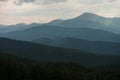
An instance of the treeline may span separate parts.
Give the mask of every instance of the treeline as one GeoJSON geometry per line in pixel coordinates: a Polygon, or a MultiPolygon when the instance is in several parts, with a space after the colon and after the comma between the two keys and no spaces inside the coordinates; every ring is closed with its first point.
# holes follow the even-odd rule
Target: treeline
{"type": "Polygon", "coordinates": [[[4,56],[0,56],[0,80],[120,80],[120,70],[100,70],[87,68],[78,64],[72,63],[44,63],[46,62],[42,63],[39,63],[35,62],[37,63],[31,62],[28,63],[24,62],[26,63],[18,62],[17,60],[9,58],[9,57],[4,56]]]}

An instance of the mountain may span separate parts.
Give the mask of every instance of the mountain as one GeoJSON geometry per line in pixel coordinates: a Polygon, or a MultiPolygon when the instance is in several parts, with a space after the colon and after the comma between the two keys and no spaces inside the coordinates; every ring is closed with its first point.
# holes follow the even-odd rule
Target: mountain
{"type": "Polygon", "coordinates": [[[45,39],[41,40],[41,39],[35,41],[35,40],[31,42],[40,43],[38,44],[43,44],[51,46],[64,48],[77,49],[84,51],[85,51],[96,54],[102,54],[106,55],[104,54],[109,55],[120,55],[119,51],[120,53],[120,43],[108,42],[104,42],[94,41],[90,41],[78,39],[72,38],[63,38],[65,39],[57,40],[53,40],[45,39]]]}
{"type": "Polygon", "coordinates": [[[83,51],[71,49],[67,49],[55,47],[52,47],[39,44],[35,44],[30,42],[18,41],[10,39],[2,38],[0,40],[0,52],[6,53],[14,55],[25,58],[39,61],[44,62],[72,62],[79,63],[83,65],[90,66],[106,65],[109,64],[119,64],[120,62],[120,56],[108,55],[96,55],[83,51]]]}
{"type": "Polygon", "coordinates": [[[38,26],[41,26],[43,24],[41,23],[32,23],[27,26],[29,27],[30,25],[30,29],[32,27],[38,26]]]}
{"type": "Polygon", "coordinates": [[[58,19],[51,21],[48,23],[46,24],[51,25],[57,25],[63,22],[64,22],[64,20],[58,19]]]}
{"type": "MultiPolygon", "coordinates": [[[[0,52],[0,61],[1,61],[2,58],[4,60],[2,61],[7,60],[9,61],[10,60],[14,61],[18,63],[34,63],[35,61],[35,63],[39,62],[31,59],[24,58],[19,56],[17,56],[13,54],[11,54],[0,52]]],[[[1,63],[2,62],[0,62],[0,63],[1,63]]]]}
{"type": "Polygon", "coordinates": [[[0,28],[0,33],[6,33],[14,31],[16,31],[19,30],[17,31],[27,29],[29,27],[25,27],[28,25],[21,23],[19,24],[13,25],[9,25],[5,27],[0,28]]]}
{"type": "MultiPolygon", "coordinates": [[[[118,22],[120,22],[120,18],[118,17],[117,19],[116,17],[110,18],[103,17],[92,13],[90,13],[86,12],[88,13],[83,13],[83,14],[74,18],[66,20],[57,19],[47,23],[44,24],[49,25],[51,25],[64,27],[71,28],[89,28],[94,29],[103,30],[114,33],[120,34],[120,26],[119,28],[120,23],[118,22]]],[[[29,25],[26,25],[22,23],[19,24],[15,25],[11,25],[11,26],[4,30],[4,28],[2,29],[0,29],[0,33],[11,32],[9,31],[14,31],[17,29],[15,28],[22,30],[20,29],[24,30],[24,28],[27,29],[25,28],[30,28],[31,25],[31,27],[43,25],[40,23],[33,23],[29,25]],[[24,27],[27,26],[29,27],[24,27]],[[18,26],[20,27],[17,27],[18,26]]],[[[3,27],[5,25],[0,25],[1,26],[3,27]]]]}
{"type": "Polygon", "coordinates": [[[38,23],[33,23],[28,25],[23,23],[18,23],[20,24],[11,25],[5,26],[7,25],[0,25],[0,33],[5,33],[17,31],[21,31],[35,26],[40,26],[42,24],[38,23]]]}
{"type": "Polygon", "coordinates": [[[86,12],[88,13],[83,13],[83,14],[74,18],[62,21],[58,22],[60,23],[55,22],[57,23],[53,23],[58,26],[69,27],[75,28],[76,27],[83,28],[87,28],[98,29],[107,31],[115,33],[120,34],[120,26],[118,25],[120,25],[119,21],[120,23],[120,18],[108,18],[104,17],[91,13],[90,13],[86,12]]]}
{"type": "Polygon", "coordinates": [[[1,25],[0,23],[0,28],[7,27],[9,25],[1,25]]]}
{"type": "Polygon", "coordinates": [[[90,13],[85,13],[75,18],[67,20],[57,25],[60,25],[66,27],[73,27],[86,28],[100,28],[104,27],[104,26],[103,22],[107,19],[100,16],[90,13]]]}
{"type": "Polygon", "coordinates": [[[0,34],[0,37],[5,37],[14,39],[19,40],[31,41],[34,40],[41,38],[57,39],[59,39],[67,37],[82,39],[86,40],[95,41],[101,41],[116,42],[120,42],[120,35],[119,35],[109,32],[102,30],[95,29],[85,28],[69,28],[57,26],[49,25],[42,25],[40,26],[36,26],[29,28],[25,30],[20,31],[16,31],[3,34],[0,34]]]}
{"type": "Polygon", "coordinates": [[[120,34],[120,26],[118,25],[120,25],[119,21],[120,23],[120,18],[110,18],[104,22],[106,25],[107,26],[103,28],[104,30],[109,31],[115,33],[120,34]]]}
{"type": "Polygon", "coordinates": [[[43,44],[47,45],[52,43],[53,41],[53,43],[57,41],[55,40],[54,40],[46,38],[42,38],[34,40],[30,41],[32,42],[40,44],[43,44]]]}
{"type": "Polygon", "coordinates": [[[86,12],[87,13],[84,13],[81,15],[73,19],[84,20],[89,20],[94,21],[98,21],[106,19],[106,18],[103,17],[95,14],[86,12]]]}

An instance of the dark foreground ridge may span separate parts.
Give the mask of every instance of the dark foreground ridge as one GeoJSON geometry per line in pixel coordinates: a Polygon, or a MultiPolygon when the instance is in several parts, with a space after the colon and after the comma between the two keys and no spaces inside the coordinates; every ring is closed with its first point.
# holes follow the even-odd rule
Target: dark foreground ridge
{"type": "Polygon", "coordinates": [[[66,49],[57,47],[53,47],[40,44],[31,43],[31,42],[22,41],[18,41],[10,39],[4,38],[0,38],[0,52],[7,53],[11,54],[12,55],[20,56],[26,58],[39,61],[44,62],[49,62],[47,61],[54,62],[68,62],[79,63],[86,66],[101,66],[115,64],[120,64],[120,56],[112,55],[98,55],[90,53],[85,51],[70,49],[66,49]]]}
{"type": "Polygon", "coordinates": [[[13,56],[0,54],[0,80],[120,80],[120,70],[104,70],[106,69],[102,70],[94,69],[87,68],[78,64],[72,63],[54,63],[46,62],[42,63],[34,62],[28,62],[28,64],[26,60],[25,64],[22,58],[21,60],[22,60],[20,63],[20,57],[18,60],[18,58],[14,56],[14,59],[13,56]]]}

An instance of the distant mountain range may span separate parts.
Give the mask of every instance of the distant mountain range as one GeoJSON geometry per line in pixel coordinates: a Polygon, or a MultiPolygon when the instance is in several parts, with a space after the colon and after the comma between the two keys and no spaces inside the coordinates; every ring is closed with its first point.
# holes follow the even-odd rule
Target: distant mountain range
{"type": "MultiPolygon", "coordinates": [[[[75,28],[90,28],[95,29],[108,31],[114,33],[120,34],[120,25],[119,27],[120,23],[120,19],[119,17],[117,18],[113,17],[115,18],[107,18],[91,13],[85,13],[81,15],[72,19],[65,20],[57,19],[52,21],[48,23],[44,23],[48,25],[53,25],[65,27],[72,28],[70,27],[75,28]]],[[[39,23],[33,23],[28,25],[27,24],[19,23],[21,24],[12,25],[8,26],[10,29],[4,30],[2,31],[4,32],[8,32],[15,31],[16,27],[18,31],[20,29],[26,28],[26,25],[28,27],[27,28],[31,28],[30,26],[34,27],[35,26],[39,26],[43,24],[39,23]],[[14,30],[13,28],[14,26],[14,30]],[[12,31],[11,29],[12,28],[12,31]]],[[[8,25],[0,25],[0,29],[2,26],[2,28],[8,25]]],[[[1,34],[2,29],[0,32],[1,34]]]]}
{"type": "Polygon", "coordinates": [[[61,27],[50,25],[40,25],[42,26],[31,27],[31,28],[20,31],[16,31],[2,34],[0,34],[0,37],[5,37],[14,39],[19,40],[31,41],[34,40],[41,38],[59,39],[67,37],[82,39],[92,41],[101,41],[116,42],[120,42],[120,35],[119,35],[109,32],[102,30],[93,29],[87,28],[71,28],[61,27]]]}
{"type": "Polygon", "coordinates": [[[89,13],[85,13],[81,15],[72,19],[64,20],[59,19],[51,21],[51,22],[43,24],[39,23],[26,24],[20,23],[21,24],[6,26],[8,25],[0,25],[0,52],[5,53],[6,53],[30,59],[39,61],[44,62],[71,62],[79,63],[86,66],[98,66],[115,65],[119,65],[120,63],[120,18],[105,18],[101,16],[96,15],[96,14],[89,13]]]}
{"type": "Polygon", "coordinates": [[[85,13],[75,18],[61,21],[57,24],[54,25],[56,25],[65,27],[69,27],[76,28],[74,27],[83,28],[87,28],[98,29],[107,31],[115,33],[120,34],[120,25],[119,27],[120,23],[120,18],[106,18],[95,14],[89,13],[85,13]]]}
{"type": "Polygon", "coordinates": [[[4,28],[0,28],[0,37],[12,38],[13,39],[19,40],[30,41],[42,38],[57,39],[61,39],[67,37],[69,37],[74,38],[87,40],[92,41],[98,41],[115,42],[120,42],[120,26],[119,28],[120,22],[120,18],[105,18],[101,16],[96,15],[96,14],[89,13],[85,13],[75,18],[66,20],[59,20],[61,19],[54,20],[50,22],[45,24],[35,23],[27,25],[28,24],[22,24],[12,25],[4,28]]]}
{"type": "Polygon", "coordinates": [[[97,55],[93,54],[83,51],[71,49],[67,49],[55,47],[52,47],[39,44],[35,44],[30,42],[18,41],[10,39],[2,38],[0,38],[0,52],[6,53],[18,56],[22,56],[21,57],[30,59],[35,60],[42,62],[70,62],[81,63],[82,65],[91,66],[99,66],[113,64],[120,64],[120,56],[110,55],[97,55]]]}
{"type": "Polygon", "coordinates": [[[65,20],[60,19],[56,19],[56,20],[51,21],[48,23],[46,24],[49,25],[58,25],[65,21],[65,20]]]}
{"type": "Polygon", "coordinates": [[[42,44],[56,47],[67,48],[72,49],[76,49],[80,50],[85,51],[96,54],[100,54],[113,55],[120,55],[120,43],[108,42],[104,42],[94,41],[90,41],[84,40],[73,38],[64,38],[59,40],[55,40],[44,38],[39,38],[41,39],[33,40],[32,42],[40,44],[42,44]]]}
{"type": "Polygon", "coordinates": [[[72,19],[64,20],[59,19],[51,21],[51,22],[43,24],[39,23],[25,24],[21,23],[16,25],[9,25],[11,26],[5,25],[0,25],[0,37],[5,37],[0,39],[0,52],[12,53],[12,54],[37,60],[43,60],[60,61],[68,61],[79,62],[88,65],[89,60],[91,60],[91,64],[95,65],[98,62],[103,63],[106,61],[105,64],[108,63],[115,62],[115,60],[118,64],[119,59],[118,58],[119,56],[116,59],[116,56],[109,56],[111,55],[120,55],[120,22],[120,18],[107,18],[90,13],[85,13],[81,15],[72,19]],[[97,62],[93,62],[97,59],[98,59],[97,62]],[[22,41],[14,41],[16,40],[21,40],[22,41]],[[10,39],[5,39],[7,38],[12,38],[10,39]],[[102,54],[106,55],[108,56],[102,56],[104,55],[102,54]],[[14,39],[16,39],[15,40],[11,40],[14,39]],[[100,56],[95,56],[98,55],[100,56]]]}
{"type": "Polygon", "coordinates": [[[19,23],[21,24],[11,25],[0,25],[0,33],[6,33],[16,31],[21,31],[32,27],[40,25],[39,26],[42,24],[34,23],[28,25],[23,23],[19,23]]]}

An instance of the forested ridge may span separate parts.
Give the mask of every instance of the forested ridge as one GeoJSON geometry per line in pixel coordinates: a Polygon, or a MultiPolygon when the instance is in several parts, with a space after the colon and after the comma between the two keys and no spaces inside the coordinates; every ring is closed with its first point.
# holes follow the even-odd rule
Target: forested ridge
{"type": "Polygon", "coordinates": [[[60,62],[56,63],[48,62],[32,62],[32,61],[27,63],[27,60],[25,63],[25,59],[22,59],[21,57],[21,61],[20,63],[20,58],[18,59],[14,55],[14,59],[12,56],[4,55],[0,54],[0,80],[120,80],[120,70],[108,70],[102,69],[104,70],[100,69],[101,70],[97,69],[96,69],[85,67],[79,64],[73,63],[64,63],[60,62]]]}

